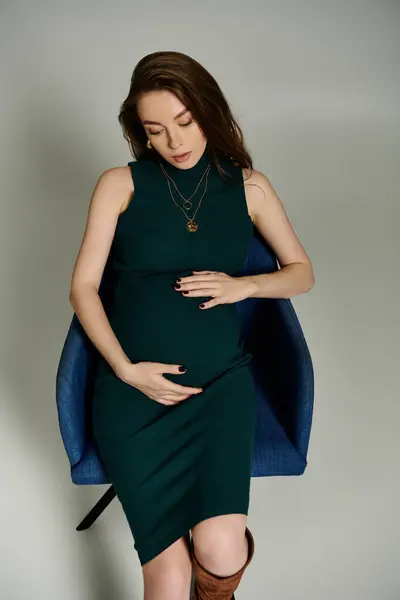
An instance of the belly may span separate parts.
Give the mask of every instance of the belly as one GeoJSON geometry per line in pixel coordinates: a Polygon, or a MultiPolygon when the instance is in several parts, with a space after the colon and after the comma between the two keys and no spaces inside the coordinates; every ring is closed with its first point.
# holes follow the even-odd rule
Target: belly
{"type": "Polygon", "coordinates": [[[251,357],[244,353],[241,341],[241,331],[240,320],[235,304],[222,304],[206,309],[199,308],[199,304],[211,297],[188,297],[173,289],[174,274],[169,274],[149,277],[131,278],[121,282],[117,287],[112,308],[108,316],[113,330],[124,351],[132,362],[151,361],[186,366],[187,372],[182,375],[168,374],[164,375],[173,381],[187,385],[202,385],[227,370],[234,368],[251,357]]]}

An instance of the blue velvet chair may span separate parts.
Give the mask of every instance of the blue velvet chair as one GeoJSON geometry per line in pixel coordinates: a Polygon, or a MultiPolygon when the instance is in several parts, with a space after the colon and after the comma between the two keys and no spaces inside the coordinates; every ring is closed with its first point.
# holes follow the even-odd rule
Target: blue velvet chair
{"type": "MultiPolygon", "coordinates": [[[[301,475],[307,466],[307,454],[311,430],[314,396],[314,378],[312,360],[297,316],[289,299],[248,298],[236,304],[242,322],[242,333],[245,349],[254,355],[250,364],[256,386],[258,415],[255,436],[252,476],[301,475]]],[[[110,482],[96,450],[96,445],[91,433],[90,406],[93,378],[93,370],[99,355],[97,350],[87,336],[76,315],[74,314],[63,346],[56,377],[56,399],[61,435],[70,464],[72,482],[79,485],[105,484],[110,482]]],[[[276,257],[255,227],[254,234],[242,270],[234,275],[249,275],[272,272],[279,268],[276,257]]],[[[76,529],[87,529],[116,495],[112,485],[76,529]]],[[[112,273],[109,259],[105,268],[99,291],[106,313],[111,287],[112,273]]]]}

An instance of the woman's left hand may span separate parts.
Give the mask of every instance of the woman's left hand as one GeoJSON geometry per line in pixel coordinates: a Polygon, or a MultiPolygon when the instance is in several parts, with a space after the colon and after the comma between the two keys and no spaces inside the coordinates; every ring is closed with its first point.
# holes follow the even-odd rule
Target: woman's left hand
{"type": "Polygon", "coordinates": [[[180,288],[173,288],[182,293],[187,292],[182,296],[191,297],[212,297],[213,299],[199,305],[204,310],[220,304],[234,303],[250,297],[255,291],[257,285],[248,277],[234,277],[222,272],[212,271],[192,271],[193,275],[180,278],[176,283],[180,285],[180,288]]]}

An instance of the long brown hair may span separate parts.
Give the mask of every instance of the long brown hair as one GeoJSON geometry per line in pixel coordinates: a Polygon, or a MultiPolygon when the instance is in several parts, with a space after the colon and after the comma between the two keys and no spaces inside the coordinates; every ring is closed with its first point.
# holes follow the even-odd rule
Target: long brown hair
{"type": "Polygon", "coordinates": [[[132,74],[128,96],[121,105],[118,119],[133,156],[138,160],[148,157],[155,152],[147,148],[147,136],[138,114],[138,103],[142,95],[150,92],[164,90],[172,92],[191,112],[207,139],[208,152],[222,178],[227,175],[218,159],[218,153],[224,155],[243,168],[253,170],[252,158],[245,146],[243,132],[233,116],[228,102],[215,79],[199,62],[184,53],[173,51],[157,51],[143,57],[137,64],[132,74]]]}

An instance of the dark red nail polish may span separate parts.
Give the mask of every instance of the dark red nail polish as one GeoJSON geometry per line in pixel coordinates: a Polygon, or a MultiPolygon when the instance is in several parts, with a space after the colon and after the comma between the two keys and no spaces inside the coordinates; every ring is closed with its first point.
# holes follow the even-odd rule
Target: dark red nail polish
{"type": "Polygon", "coordinates": [[[190,292],[186,291],[182,291],[182,294],[187,294],[190,292]]]}
{"type": "Polygon", "coordinates": [[[199,306],[202,308],[204,308],[204,304],[202,302],[199,306]]]}
{"type": "Polygon", "coordinates": [[[184,366],[179,366],[179,371],[183,372],[187,370],[186,369],[184,366]]]}
{"type": "Polygon", "coordinates": [[[175,280],[178,282],[181,281],[181,278],[179,278],[175,280]]]}
{"type": "Polygon", "coordinates": [[[176,289],[177,288],[180,288],[182,286],[179,284],[175,284],[176,289]]]}

